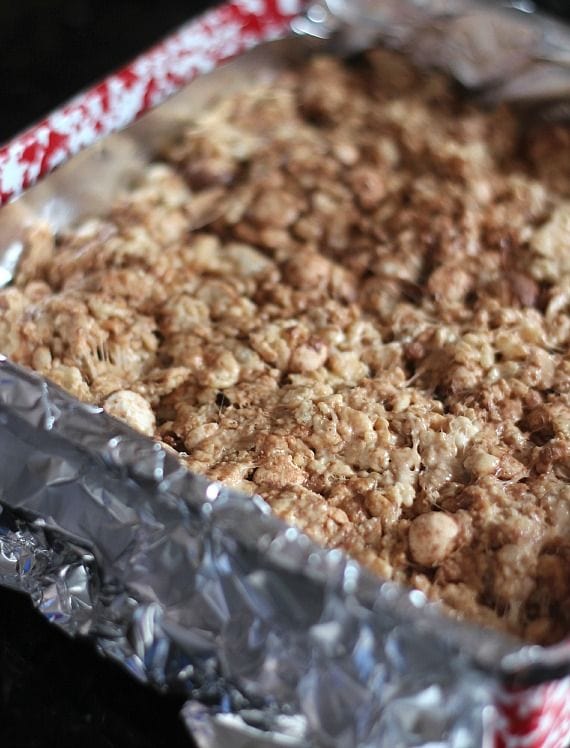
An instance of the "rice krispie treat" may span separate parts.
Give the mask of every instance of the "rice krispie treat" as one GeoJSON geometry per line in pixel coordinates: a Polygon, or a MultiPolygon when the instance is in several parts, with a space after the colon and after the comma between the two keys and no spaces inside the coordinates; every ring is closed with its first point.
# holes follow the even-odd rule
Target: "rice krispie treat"
{"type": "Polygon", "coordinates": [[[342,548],[383,577],[414,586],[459,615],[546,644],[570,633],[570,134],[562,125],[525,129],[509,109],[482,112],[466,102],[443,76],[418,72],[395,54],[375,49],[354,64],[318,57],[269,85],[226,98],[186,130],[105,217],[91,219],[55,237],[41,226],[32,233],[15,285],[0,293],[0,349],[14,360],[36,369],[82,400],[103,405],[108,412],[175,449],[188,467],[248,493],[260,493],[277,514],[326,546],[342,548]]]}

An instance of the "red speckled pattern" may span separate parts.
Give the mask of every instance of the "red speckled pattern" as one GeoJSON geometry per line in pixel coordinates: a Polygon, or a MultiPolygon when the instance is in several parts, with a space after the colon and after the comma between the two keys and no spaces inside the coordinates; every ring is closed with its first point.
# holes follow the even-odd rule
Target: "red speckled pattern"
{"type": "MultiPolygon", "coordinates": [[[[290,20],[302,9],[303,0],[234,0],[191,22],[124,68],[74,99],[0,149],[0,205],[16,197],[70,157],[102,136],[125,127],[146,111],[164,100],[198,75],[213,69],[219,63],[260,42],[286,35],[290,20]]],[[[570,677],[524,690],[511,689],[500,692],[496,705],[498,718],[494,739],[494,748],[565,748],[570,737],[570,677]]]]}
{"type": "Polygon", "coordinates": [[[570,737],[570,676],[557,681],[522,690],[514,688],[504,690],[499,696],[496,704],[499,716],[495,739],[495,748],[564,748],[569,745],[570,737]]]}
{"type": "Polygon", "coordinates": [[[185,25],[178,31],[118,72],[79,96],[0,149],[0,204],[8,202],[73,155],[102,136],[125,127],[147,110],[161,102],[198,75],[212,69],[219,63],[260,42],[275,38],[286,32],[290,20],[300,9],[302,0],[234,0],[185,25]]]}

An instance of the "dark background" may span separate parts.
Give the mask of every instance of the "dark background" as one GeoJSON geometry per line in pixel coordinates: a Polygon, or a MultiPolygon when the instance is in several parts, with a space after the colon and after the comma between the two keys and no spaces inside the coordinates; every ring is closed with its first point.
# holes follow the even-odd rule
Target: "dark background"
{"type": "MultiPolygon", "coordinates": [[[[6,747],[31,748],[55,745],[106,748],[124,747],[149,748],[164,745],[174,748],[191,745],[177,716],[182,700],[160,696],[136,683],[117,666],[98,657],[87,642],[70,640],[40,617],[25,598],[0,588],[0,744],[6,747]]],[[[106,3],[89,0],[0,0],[0,143],[48,112],[67,98],[125,62],[186,20],[214,3],[185,0],[112,0],[106,3]]],[[[542,6],[570,15],[570,0],[544,0],[542,6]]]]}
{"type": "Polygon", "coordinates": [[[0,0],[0,143],[50,111],[58,104],[125,63],[185,21],[217,3],[191,0],[111,0],[104,2],[93,0],[0,0]]]}

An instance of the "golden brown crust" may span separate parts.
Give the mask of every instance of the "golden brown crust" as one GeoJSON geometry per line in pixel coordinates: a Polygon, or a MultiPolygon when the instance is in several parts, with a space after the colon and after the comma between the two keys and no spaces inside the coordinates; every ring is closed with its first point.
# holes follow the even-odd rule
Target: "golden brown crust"
{"type": "Polygon", "coordinates": [[[82,399],[97,402],[178,451],[189,467],[251,493],[258,491],[281,517],[299,526],[324,545],[343,548],[381,575],[418,587],[459,614],[536,641],[552,642],[570,632],[570,189],[569,158],[556,157],[555,150],[569,147],[566,130],[550,128],[522,136],[515,115],[503,108],[485,114],[461,100],[442,76],[418,74],[401,57],[376,49],[355,67],[329,58],[316,59],[272,85],[226,99],[186,133],[104,219],[94,219],[56,238],[36,230],[16,285],[0,294],[0,348],[16,360],[39,370],[82,399]]]}

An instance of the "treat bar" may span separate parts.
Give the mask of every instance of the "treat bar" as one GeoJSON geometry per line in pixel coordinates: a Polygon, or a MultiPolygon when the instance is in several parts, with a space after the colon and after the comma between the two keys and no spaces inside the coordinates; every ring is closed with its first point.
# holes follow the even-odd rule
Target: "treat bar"
{"type": "Polygon", "coordinates": [[[477,109],[442,74],[421,72],[396,53],[375,49],[348,62],[322,55],[284,73],[273,83],[223,98],[187,126],[104,217],[93,217],[56,234],[42,224],[32,228],[14,285],[0,294],[0,349],[16,362],[33,368],[83,401],[102,405],[106,411],[176,451],[191,470],[266,500],[275,513],[323,545],[344,550],[382,577],[415,587],[459,616],[545,645],[561,640],[570,630],[568,467],[570,444],[568,279],[570,228],[570,161],[557,156],[570,148],[570,130],[563,125],[529,126],[509,108],[477,109]]]}

